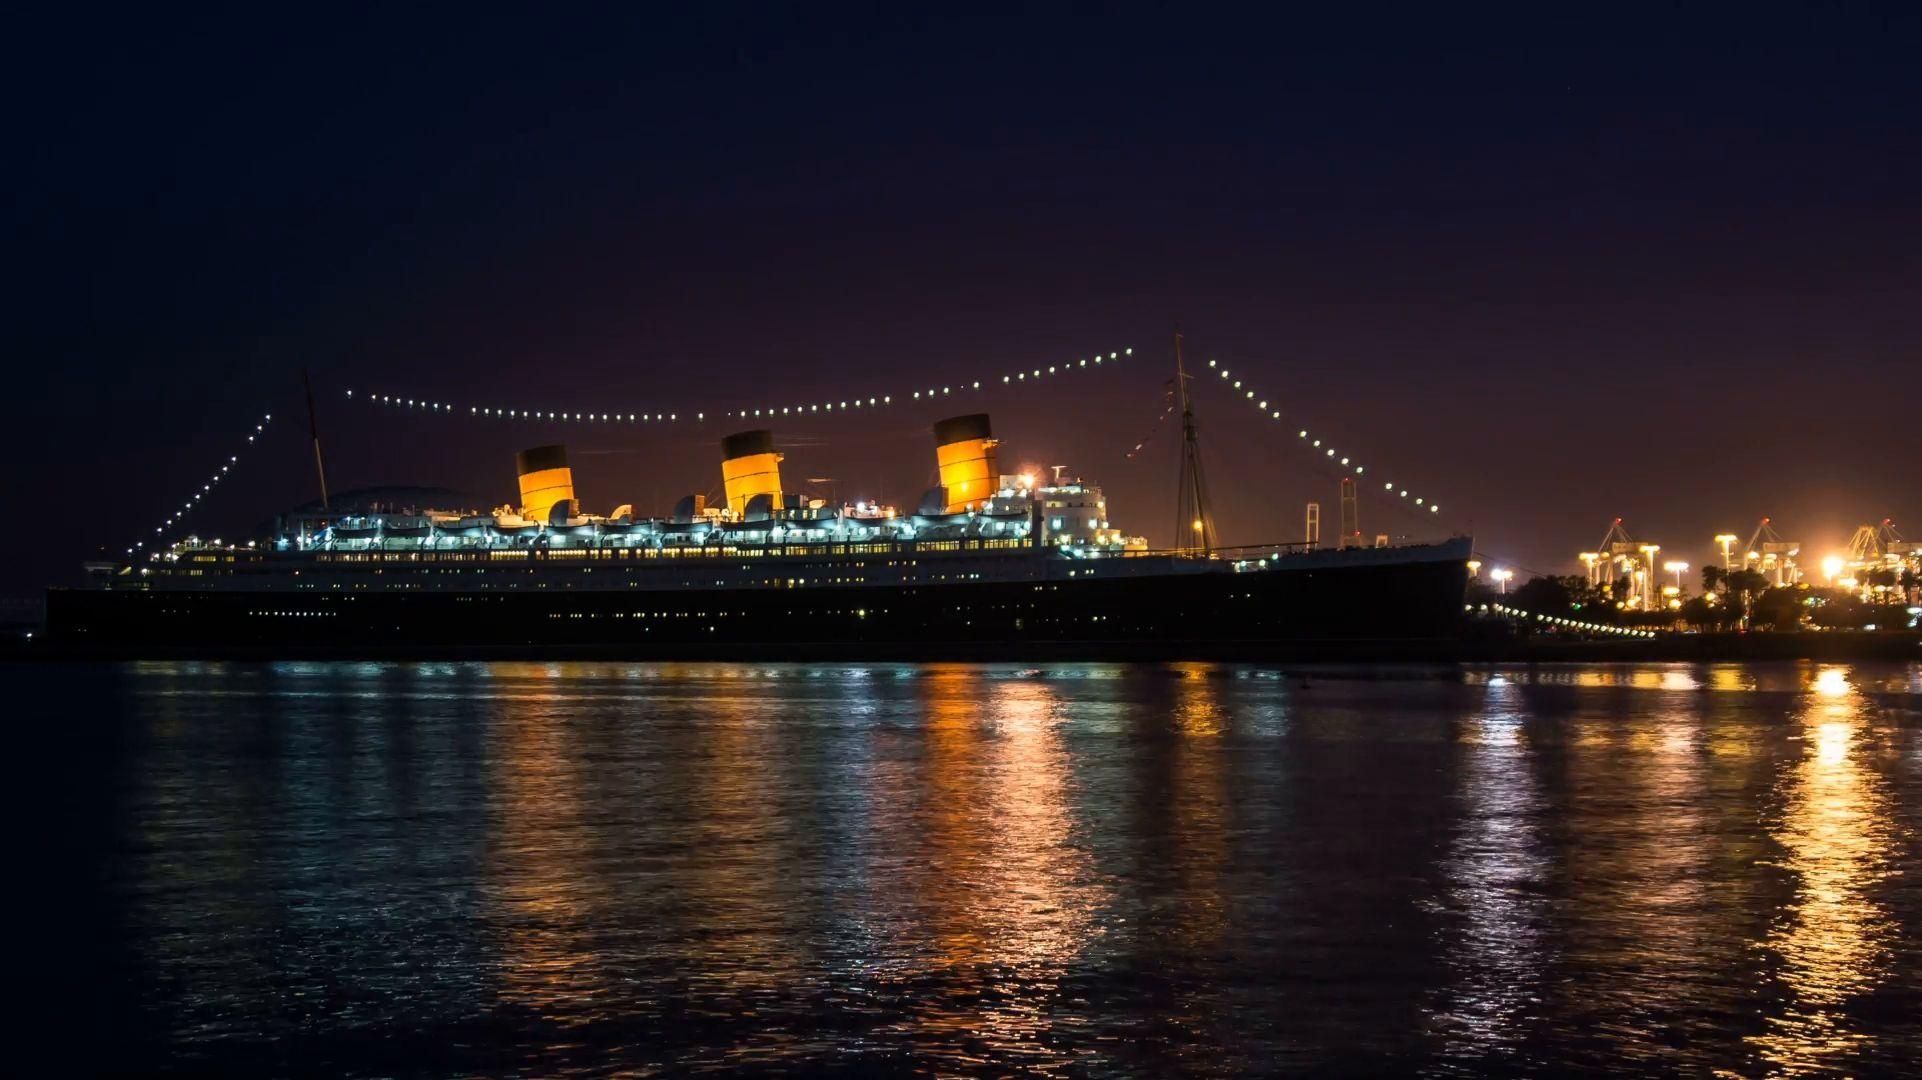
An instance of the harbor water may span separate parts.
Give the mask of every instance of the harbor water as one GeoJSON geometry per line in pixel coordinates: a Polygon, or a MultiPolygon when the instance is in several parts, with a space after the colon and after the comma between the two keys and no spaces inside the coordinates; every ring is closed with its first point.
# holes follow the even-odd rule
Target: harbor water
{"type": "Polygon", "coordinates": [[[692,1071],[1232,1075],[1273,1072],[1896,1074],[1922,1058],[1922,665],[1326,666],[148,663],[0,668],[21,724],[16,765],[32,914],[24,948],[49,971],[33,1023],[74,1072],[589,1075],[692,1071]]]}

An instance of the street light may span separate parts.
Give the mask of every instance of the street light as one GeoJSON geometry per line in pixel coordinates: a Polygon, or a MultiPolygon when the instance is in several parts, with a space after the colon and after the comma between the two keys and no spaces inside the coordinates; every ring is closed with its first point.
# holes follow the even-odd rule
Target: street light
{"type": "Polygon", "coordinates": [[[1682,574],[1689,569],[1689,563],[1678,561],[1664,562],[1664,570],[1676,574],[1676,585],[1678,589],[1682,586],[1682,574]]]}
{"type": "Polygon", "coordinates": [[[1845,560],[1837,555],[1826,556],[1822,561],[1822,568],[1825,576],[1832,585],[1834,580],[1841,572],[1845,564],[1845,560]]]}
{"type": "Polygon", "coordinates": [[[1498,582],[1501,594],[1505,596],[1506,590],[1506,584],[1513,576],[1513,570],[1499,568],[1491,571],[1490,577],[1498,582]]]}
{"type": "Polygon", "coordinates": [[[1717,534],[1713,540],[1720,546],[1724,561],[1724,571],[1732,571],[1732,547],[1738,538],[1733,534],[1725,534],[1717,534]]]}
{"type": "Polygon", "coordinates": [[[1472,559],[1467,561],[1467,565],[1471,578],[1477,577],[1480,569],[1483,564],[1481,560],[1472,559]]]}

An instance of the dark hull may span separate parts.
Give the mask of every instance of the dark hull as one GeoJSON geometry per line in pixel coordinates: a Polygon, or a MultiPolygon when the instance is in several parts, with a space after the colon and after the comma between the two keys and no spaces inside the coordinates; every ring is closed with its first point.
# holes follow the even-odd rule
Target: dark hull
{"type": "Polygon", "coordinates": [[[1237,574],[1224,573],[1100,580],[652,592],[558,591],[335,593],[155,590],[53,590],[48,599],[48,635],[59,652],[86,656],[429,657],[535,656],[934,659],[1262,658],[1322,654],[1414,655],[1459,633],[1467,567],[1453,560],[1237,574]]]}

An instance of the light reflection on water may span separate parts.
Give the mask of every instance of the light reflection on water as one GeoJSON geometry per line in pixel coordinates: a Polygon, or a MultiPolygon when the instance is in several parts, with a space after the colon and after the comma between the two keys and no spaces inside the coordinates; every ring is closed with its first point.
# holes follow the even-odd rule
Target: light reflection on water
{"type": "Polygon", "coordinates": [[[1489,686],[1482,712],[1464,722],[1458,738],[1463,750],[1456,773],[1462,825],[1440,866],[1447,887],[1440,904],[1456,918],[1437,941],[1450,977],[1432,992],[1433,1027],[1442,1040],[1442,1061],[1471,1070],[1517,1067],[1527,1013],[1539,1002],[1548,955],[1543,944],[1548,922],[1542,890],[1549,870],[1538,833],[1545,810],[1526,730],[1527,716],[1519,688],[1505,679],[1489,686]]]}
{"type": "Polygon", "coordinates": [[[1897,845],[1915,842],[1900,834],[1886,780],[1873,767],[1876,760],[1893,756],[1872,710],[1866,707],[1846,668],[1832,665],[1817,672],[1796,720],[1804,749],[1799,761],[1784,762],[1771,832],[1783,851],[1782,866],[1797,877],[1796,895],[1777,914],[1763,948],[1786,995],[1753,1039],[1773,1068],[1792,1075],[1847,1066],[1850,1054],[1869,1038],[1851,1014],[1851,1005],[1876,989],[1886,976],[1896,935],[1902,931],[1877,895],[1893,874],[1897,845]]]}
{"type": "Polygon", "coordinates": [[[116,921],[133,1045],[188,1070],[567,1073],[755,1067],[1233,1074],[1270,1070],[1877,1072],[1922,1056],[1916,826],[1922,818],[1922,666],[1690,665],[1284,670],[1214,665],[1122,666],[556,664],[153,664],[55,672],[90,722],[122,732],[104,834],[93,836],[116,921]]]}

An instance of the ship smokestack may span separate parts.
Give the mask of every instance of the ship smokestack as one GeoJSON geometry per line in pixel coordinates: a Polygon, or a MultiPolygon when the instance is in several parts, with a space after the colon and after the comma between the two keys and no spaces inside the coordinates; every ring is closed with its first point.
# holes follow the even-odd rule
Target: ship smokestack
{"type": "Polygon", "coordinates": [[[771,430],[760,429],[733,434],[722,439],[724,486],[729,509],[736,515],[745,516],[749,501],[760,495],[768,495],[770,507],[778,507],[783,503],[779,465],[784,456],[776,451],[771,430]]]}
{"type": "Polygon", "coordinates": [[[992,438],[989,416],[983,413],[958,416],[941,420],[933,426],[941,484],[946,491],[944,513],[959,513],[985,502],[992,496],[999,476],[995,454],[998,441],[992,438]]]}
{"type": "Polygon", "coordinates": [[[517,457],[522,516],[531,521],[548,522],[555,504],[575,498],[574,484],[564,445],[548,445],[521,451],[517,457]]]}

